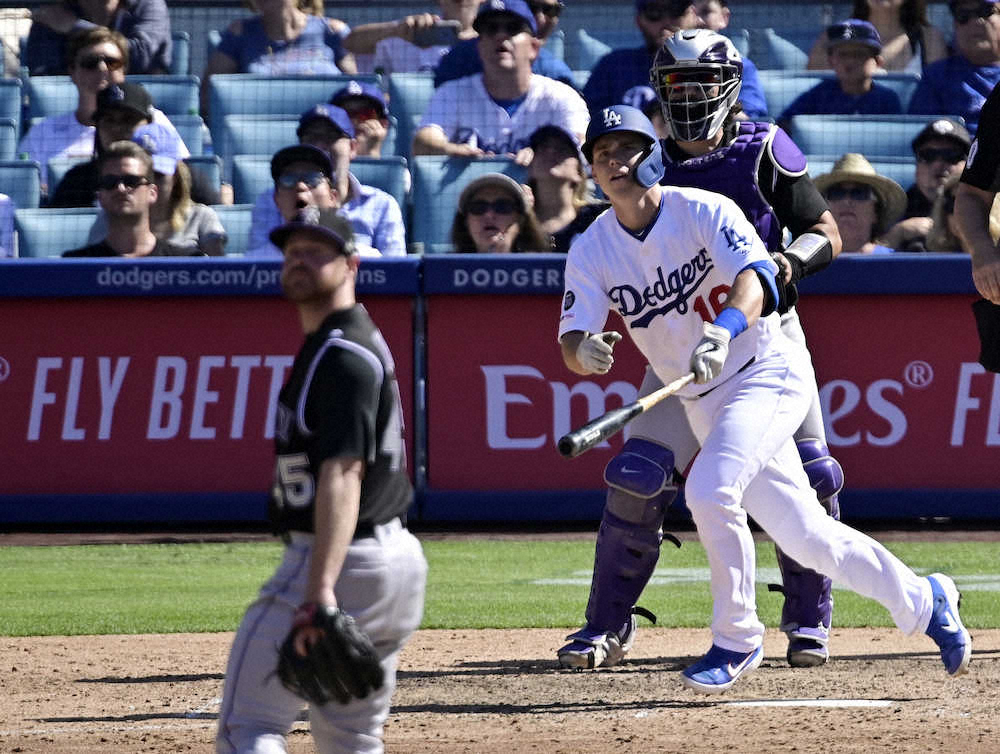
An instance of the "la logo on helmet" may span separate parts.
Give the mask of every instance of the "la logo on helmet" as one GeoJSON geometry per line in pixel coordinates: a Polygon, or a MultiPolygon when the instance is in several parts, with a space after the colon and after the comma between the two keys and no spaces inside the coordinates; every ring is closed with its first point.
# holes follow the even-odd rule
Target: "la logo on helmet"
{"type": "Polygon", "coordinates": [[[603,110],[604,126],[605,128],[614,127],[620,125],[622,121],[622,118],[620,114],[612,108],[606,108],[603,110]]]}

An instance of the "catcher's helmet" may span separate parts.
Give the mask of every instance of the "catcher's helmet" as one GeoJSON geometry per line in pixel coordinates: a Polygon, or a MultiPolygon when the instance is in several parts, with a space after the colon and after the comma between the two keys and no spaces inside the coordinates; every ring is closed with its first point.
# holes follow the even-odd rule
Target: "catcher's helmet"
{"type": "Polygon", "coordinates": [[[743,63],[740,54],[729,39],[708,29],[680,30],[666,40],[657,52],[650,73],[651,83],[659,98],[663,115],[672,137],[679,141],[697,141],[711,138],[718,131],[739,94],[742,79],[743,63]]]}
{"type": "Polygon", "coordinates": [[[628,105],[620,104],[605,108],[592,115],[581,150],[588,162],[592,163],[594,143],[603,135],[614,132],[633,132],[646,137],[649,141],[649,146],[646,152],[635,165],[633,174],[639,184],[646,188],[658,183],[663,174],[664,164],[659,138],[651,121],[638,109],[628,105]]]}

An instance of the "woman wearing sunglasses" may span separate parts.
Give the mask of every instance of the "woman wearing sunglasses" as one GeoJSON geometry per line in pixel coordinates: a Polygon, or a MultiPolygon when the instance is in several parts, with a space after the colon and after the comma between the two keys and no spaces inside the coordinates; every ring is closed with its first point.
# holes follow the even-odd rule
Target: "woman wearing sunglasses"
{"type": "Polygon", "coordinates": [[[549,237],[541,229],[520,185],[510,177],[499,173],[489,173],[474,180],[464,188],[460,196],[451,234],[454,251],[466,253],[496,253],[547,252],[551,250],[549,237]]]}
{"type": "Polygon", "coordinates": [[[879,175],[863,155],[855,153],[847,153],[837,160],[831,172],[817,177],[814,182],[826,199],[839,228],[842,244],[842,253],[880,254],[893,252],[893,248],[880,244],[877,240],[902,213],[906,205],[906,196],[901,186],[889,178],[879,175]]]}

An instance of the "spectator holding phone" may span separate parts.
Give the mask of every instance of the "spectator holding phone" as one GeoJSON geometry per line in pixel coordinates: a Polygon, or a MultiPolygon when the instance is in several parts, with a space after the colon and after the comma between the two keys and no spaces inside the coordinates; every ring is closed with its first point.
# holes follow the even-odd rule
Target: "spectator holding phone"
{"type": "Polygon", "coordinates": [[[388,102],[386,94],[376,86],[366,82],[350,81],[347,85],[336,91],[330,100],[330,104],[340,107],[347,113],[354,127],[355,147],[355,157],[381,157],[382,149],[388,134],[389,124],[388,102]]]}
{"type": "Polygon", "coordinates": [[[438,0],[439,13],[424,13],[409,15],[399,20],[364,24],[354,27],[344,41],[345,48],[354,55],[360,70],[369,70],[385,74],[426,71],[433,71],[455,43],[462,40],[475,38],[476,33],[471,27],[481,0],[438,0]]]}

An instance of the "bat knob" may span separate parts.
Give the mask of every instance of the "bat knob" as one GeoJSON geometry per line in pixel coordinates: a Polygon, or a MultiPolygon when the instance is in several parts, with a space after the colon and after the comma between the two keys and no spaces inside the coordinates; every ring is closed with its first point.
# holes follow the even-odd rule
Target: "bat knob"
{"type": "Polygon", "coordinates": [[[577,445],[569,435],[561,437],[558,441],[557,446],[560,454],[565,457],[569,458],[575,456],[577,452],[577,445]]]}

